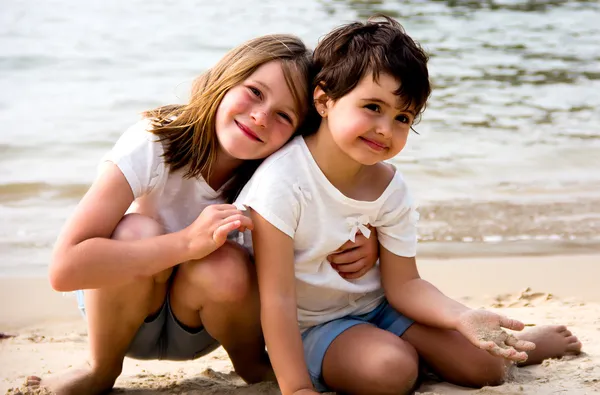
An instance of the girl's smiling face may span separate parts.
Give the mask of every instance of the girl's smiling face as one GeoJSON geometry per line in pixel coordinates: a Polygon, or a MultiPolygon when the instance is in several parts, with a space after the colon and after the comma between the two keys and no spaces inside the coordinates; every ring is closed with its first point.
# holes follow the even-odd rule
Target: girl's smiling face
{"type": "Polygon", "coordinates": [[[326,106],[327,117],[323,120],[337,146],[347,155],[357,162],[366,165],[371,165],[394,157],[405,147],[410,129],[415,117],[415,112],[411,109],[406,109],[400,98],[394,92],[398,89],[400,82],[391,75],[383,73],[379,75],[376,82],[371,73],[367,73],[357,85],[349,92],[335,101],[327,99],[326,106]]]}
{"type": "Polygon", "coordinates": [[[220,147],[220,151],[234,159],[245,160],[263,159],[282,147],[291,137],[301,121],[301,115],[287,82],[280,62],[272,61],[262,65],[244,81],[227,92],[218,108],[216,116],[216,134],[220,147]]]}

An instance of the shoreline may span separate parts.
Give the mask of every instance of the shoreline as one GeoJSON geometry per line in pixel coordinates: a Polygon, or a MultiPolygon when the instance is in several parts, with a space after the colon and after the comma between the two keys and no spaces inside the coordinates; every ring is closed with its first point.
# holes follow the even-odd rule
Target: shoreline
{"type": "MultiPolygon", "coordinates": [[[[487,261],[492,260],[533,258],[538,259],[560,257],[573,258],[597,256],[600,263],[600,242],[597,246],[593,244],[572,244],[555,246],[556,243],[549,243],[548,246],[538,243],[468,243],[466,247],[463,242],[449,243],[421,242],[418,247],[417,256],[418,263],[427,262],[447,261],[460,262],[467,260],[487,261]]],[[[0,280],[7,278],[17,279],[40,278],[46,278],[48,264],[35,264],[28,268],[21,266],[0,267],[0,280]]],[[[10,255],[4,258],[10,260],[10,255]]]]}
{"type": "MultiPolygon", "coordinates": [[[[597,282],[600,277],[600,254],[595,255],[584,254],[580,255],[563,255],[450,258],[423,258],[418,260],[418,265],[421,276],[432,283],[449,296],[455,298],[483,298],[522,291],[527,288],[552,294],[558,297],[574,299],[600,303],[600,287],[597,282]]],[[[17,329],[48,320],[82,318],[77,308],[74,295],[70,293],[62,293],[52,290],[45,275],[17,276],[0,276],[0,297],[4,300],[19,300],[15,304],[4,303],[0,304],[0,330],[17,329]]]]}

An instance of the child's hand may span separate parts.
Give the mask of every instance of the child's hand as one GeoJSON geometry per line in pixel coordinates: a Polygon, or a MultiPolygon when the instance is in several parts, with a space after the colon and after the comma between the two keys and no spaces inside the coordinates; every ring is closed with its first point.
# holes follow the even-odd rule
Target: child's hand
{"type": "Polygon", "coordinates": [[[524,328],[524,323],[484,310],[468,310],[460,315],[457,327],[457,330],[476,346],[487,351],[493,355],[502,357],[513,361],[522,362],[527,359],[527,351],[535,349],[535,344],[527,341],[519,340],[512,335],[501,329],[504,328],[520,331],[524,328]]]}
{"type": "Polygon", "coordinates": [[[345,279],[355,279],[361,277],[375,265],[379,257],[379,247],[376,229],[368,226],[371,230],[370,238],[366,238],[362,233],[356,233],[355,242],[348,241],[327,257],[334,269],[345,279]]]}
{"type": "Polygon", "coordinates": [[[220,204],[218,205],[211,205],[205,208],[193,223],[183,230],[184,236],[187,240],[187,244],[190,254],[190,259],[200,259],[211,253],[223,245],[227,239],[228,233],[237,229],[242,232],[248,229],[253,229],[253,225],[251,219],[243,215],[243,213],[233,205],[227,204],[220,204]]]}

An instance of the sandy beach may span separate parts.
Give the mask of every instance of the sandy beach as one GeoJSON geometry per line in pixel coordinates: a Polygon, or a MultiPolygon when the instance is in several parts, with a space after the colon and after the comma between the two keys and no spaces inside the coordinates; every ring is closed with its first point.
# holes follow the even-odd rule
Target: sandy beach
{"type": "MultiPolygon", "coordinates": [[[[502,386],[471,390],[443,383],[427,382],[418,389],[419,394],[600,394],[600,288],[597,283],[600,276],[600,255],[571,256],[449,259],[445,260],[421,260],[419,264],[422,276],[436,285],[450,296],[457,298],[472,307],[485,307],[524,321],[529,326],[564,323],[584,342],[583,355],[546,361],[540,365],[525,368],[513,369],[510,380],[502,386]]],[[[53,374],[80,363],[85,359],[87,338],[84,321],[79,315],[74,298],[52,291],[44,278],[1,278],[0,332],[4,335],[0,343],[0,393],[16,394],[26,376],[32,374],[53,374]]],[[[125,360],[124,370],[113,393],[139,394],[181,394],[198,395],[221,394],[279,394],[277,387],[271,383],[247,386],[235,375],[225,352],[219,349],[208,356],[192,362],[141,361],[130,359],[125,360]]]]}

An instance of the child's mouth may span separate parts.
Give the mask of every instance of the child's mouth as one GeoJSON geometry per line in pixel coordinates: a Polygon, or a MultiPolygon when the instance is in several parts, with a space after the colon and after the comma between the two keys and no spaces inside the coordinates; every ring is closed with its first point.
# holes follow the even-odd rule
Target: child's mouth
{"type": "Polygon", "coordinates": [[[364,142],[371,148],[376,151],[380,152],[385,150],[386,148],[387,150],[387,146],[384,145],[369,139],[362,137],[359,138],[364,142]]]}
{"type": "Polygon", "coordinates": [[[238,127],[245,135],[251,139],[259,142],[263,142],[258,136],[258,135],[251,130],[251,129],[240,123],[236,121],[234,121],[235,123],[238,127]]]}

